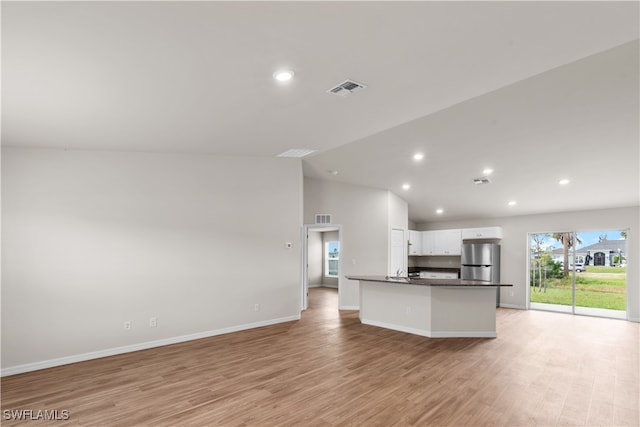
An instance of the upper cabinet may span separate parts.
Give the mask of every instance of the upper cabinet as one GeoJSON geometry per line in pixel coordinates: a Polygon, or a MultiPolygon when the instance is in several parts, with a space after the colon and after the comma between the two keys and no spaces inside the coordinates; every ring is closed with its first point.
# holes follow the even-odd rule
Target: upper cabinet
{"type": "Polygon", "coordinates": [[[408,254],[411,256],[457,256],[461,255],[462,240],[483,239],[501,239],[503,234],[501,227],[485,227],[483,228],[455,229],[445,230],[419,231],[409,230],[409,249],[408,254]]]}
{"type": "Polygon", "coordinates": [[[436,256],[451,255],[461,255],[461,230],[457,230],[446,230],[426,231],[422,232],[422,255],[432,255],[436,256]]]}
{"type": "Polygon", "coordinates": [[[409,246],[408,255],[422,255],[422,232],[419,231],[409,230],[409,246]]]}
{"type": "Polygon", "coordinates": [[[435,243],[436,255],[461,255],[461,244],[462,242],[460,229],[454,229],[452,230],[441,230],[435,231],[435,243]]]}
{"type": "Polygon", "coordinates": [[[435,255],[435,231],[421,231],[422,237],[422,250],[421,255],[435,255]]]}
{"type": "Polygon", "coordinates": [[[472,228],[466,229],[462,229],[462,240],[479,239],[502,239],[503,235],[502,228],[497,226],[495,227],[472,228]]]}

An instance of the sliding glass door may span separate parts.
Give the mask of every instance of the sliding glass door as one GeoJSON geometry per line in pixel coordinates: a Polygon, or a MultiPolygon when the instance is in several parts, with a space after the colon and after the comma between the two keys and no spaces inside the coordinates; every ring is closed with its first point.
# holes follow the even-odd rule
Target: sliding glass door
{"type": "Polygon", "coordinates": [[[595,231],[563,231],[544,233],[529,233],[529,246],[530,260],[529,267],[529,308],[626,319],[626,255],[627,249],[626,230],[597,230],[595,231]]]}

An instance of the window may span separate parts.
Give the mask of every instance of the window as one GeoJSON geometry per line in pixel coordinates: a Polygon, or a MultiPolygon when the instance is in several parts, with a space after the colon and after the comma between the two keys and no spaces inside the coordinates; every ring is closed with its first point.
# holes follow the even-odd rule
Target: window
{"type": "Polygon", "coordinates": [[[324,256],[325,260],[325,277],[338,277],[339,259],[339,241],[329,241],[325,243],[325,252],[324,256]]]}
{"type": "Polygon", "coordinates": [[[578,314],[626,319],[626,280],[627,230],[610,230],[566,231],[529,234],[530,254],[529,279],[529,298],[530,308],[557,311],[578,314]]]}

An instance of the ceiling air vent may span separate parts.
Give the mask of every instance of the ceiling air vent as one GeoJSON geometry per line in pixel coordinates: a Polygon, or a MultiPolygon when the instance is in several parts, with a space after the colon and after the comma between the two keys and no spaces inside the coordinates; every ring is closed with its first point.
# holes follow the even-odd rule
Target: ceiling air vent
{"type": "Polygon", "coordinates": [[[477,185],[482,185],[491,183],[487,176],[484,177],[481,177],[473,179],[473,183],[477,185]]]}
{"type": "Polygon", "coordinates": [[[347,80],[332,88],[327,91],[329,93],[335,94],[343,97],[359,91],[367,87],[366,85],[356,82],[352,80],[347,80]]]}
{"type": "Polygon", "coordinates": [[[315,217],[315,224],[317,224],[326,225],[331,224],[331,215],[329,214],[316,214],[315,217]]]}

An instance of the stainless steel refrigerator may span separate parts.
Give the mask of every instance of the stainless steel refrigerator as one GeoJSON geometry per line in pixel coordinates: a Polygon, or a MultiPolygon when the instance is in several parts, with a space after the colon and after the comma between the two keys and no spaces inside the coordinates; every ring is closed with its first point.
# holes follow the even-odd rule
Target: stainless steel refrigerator
{"type": "MultiPolygon", "coordinates": [[[[461,262],[461,278],[467,280],[474,280],[489,281],[499,283],[500,279],[500,245],[492,243],[463,243],[462,247],[461,262]]],[[[500,302],[500,288],[496,287],[496,307],[498,307],[500,302]]]]}

